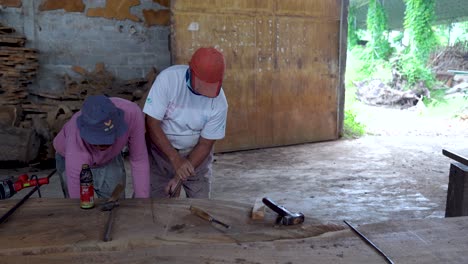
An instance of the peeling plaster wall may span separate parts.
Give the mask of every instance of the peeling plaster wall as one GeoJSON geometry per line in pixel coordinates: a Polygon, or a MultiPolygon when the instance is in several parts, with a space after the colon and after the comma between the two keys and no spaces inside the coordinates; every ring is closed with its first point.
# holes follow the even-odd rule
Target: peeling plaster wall
{"type": "Polygon", "coordinates": [[[28,39],[27,46],[38,49],[40,53],[40,68],[38,79],[29,89],[56,92],[63,90],[63,83],[62,76],[66,73],[71,76],[78,76],[70,68],[76,65],[93,72],[96,63],[103,62],[108,70],[118,78],[125,79],[144,77],[152,66],[160,70],[170,66],[169,35],[170,34],[168,8],[153,0],[118,0],[121,2],[140,3],[134,6],[127,4],[127,9],[115,10],[115,1],[111,0],[83,0],[84,8],[83,12],[69,12],[65,10],[80,10],[79,0],[22,0],[21,7],[8,7],[0,2],[0,22],[15,28],[18,32],[24,34],[28,39]],[[88,10],[102,10],[105,17],[94,17],[88,16],[88,10]],[[134,21],[127,19],[121,20],[117,19],[120,15],[135,17],[140,21],[134,21]],[[153,14],[161,14],[161,17],[148,17],[148,10],[153,14]],[[114,5],[107,6],[107,1],[111,1],[114,5]]]}

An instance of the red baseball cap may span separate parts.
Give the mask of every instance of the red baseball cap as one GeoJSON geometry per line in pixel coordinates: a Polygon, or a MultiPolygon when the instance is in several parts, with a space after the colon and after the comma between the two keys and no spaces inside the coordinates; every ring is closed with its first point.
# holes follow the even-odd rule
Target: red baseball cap
{"type": "Polygon", "coordinates": [[[193,87],[197,92],[205,96],[210,97],[215,97],[219,95],[223,80],[225,67],[225,63],[223,54],[214,48],[210,47],[205,48],[200,48],[193,54],[189,64],[191,71],[191,79],[193,87]]]}

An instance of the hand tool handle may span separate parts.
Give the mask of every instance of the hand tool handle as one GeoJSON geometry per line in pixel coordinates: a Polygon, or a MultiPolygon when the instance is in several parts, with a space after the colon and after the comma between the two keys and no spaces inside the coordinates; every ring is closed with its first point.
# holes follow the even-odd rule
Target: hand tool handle
{"type": "Polygon", "coordinates": [[[37,180],[31,180],[27,181],[22,184],[23,188],[25,188],[38,185],[38,184],[40,185],[49,184],[49,178],[45,177],[37,180]]]}
{"type": "Polygon", "coordinates": [[[194,214],[205,220],[212,222],[213,218],[206,212],[199,208],[192,206],[190,206],[190,211],[194,214]]]}
{"type": "Polygon", "coordinates": [[[277,204],[270,199],[266,197],[262,199],[263,203],[278,214],[282,217],[290,215],[288,216],[290,216],[293,214],[290,212],[282,206],[277,205],[277,204]]]}
{"type": "Polygon", "coordinates": [[[169,197],[172,198],[174,198],[178,193],[179,195],[182,186],[182,182],[183,184],[182,180],[179,179],[177,183],[177,184],[172,192],[171,191],[169,197]]]}
{"type": "Polygon", "coordinates": [[[190,211],[201,218],[210,222],[214,222],[219,224],[226,228],[230,229],[230,226],[214,218],[206,212],[199,208],[198,207],[190,206],[190,211]]]}
{"type": "Polygon", "coordinates": [[[124,187],[123,185],[119,183],[114,189],[112,193],[110,198],[106,201],[109,202],[117,201],[119,199],[122,192],[123,190],[124,192],[124,187]]]}
{"type": "Polygon", "coordinates": [[[49,178],[45,177],[37,180],[36,179],[30,180],[25,180],[19,179],[19,180],[15,182],[14,187],[16,192],[17,192],[25,188],[26,188],[39,185],[49,184],[49,178]]]}

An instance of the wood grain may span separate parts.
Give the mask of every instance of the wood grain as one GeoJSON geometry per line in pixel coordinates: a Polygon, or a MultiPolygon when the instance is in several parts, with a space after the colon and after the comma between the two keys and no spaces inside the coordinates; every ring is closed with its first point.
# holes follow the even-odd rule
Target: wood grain
{"type": "Polygon", "coordinates": [[[227,63],[226,74],[223,86],[229,105],[226,138],[215,145],[218,152],[286,145],[335,139],[339,137],[341,97],[340,55],[340,13],[342,1],[317,0],[313,1],[302,0],[234,1],[221,0],[211,1],[198,1],[174,0],[172,4],[173,17],[172,24],[173,31],[171,44],[173,60],[176,64],[187,64],[193,52],[201,46],[214,46],[223,52],[227,63]]]}

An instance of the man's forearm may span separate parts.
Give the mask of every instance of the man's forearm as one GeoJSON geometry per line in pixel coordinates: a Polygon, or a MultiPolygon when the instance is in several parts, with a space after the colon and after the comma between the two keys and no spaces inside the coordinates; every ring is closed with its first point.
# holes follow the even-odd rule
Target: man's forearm
{"type": "Polygon", "coordinates": [[[173,166],[175,161],[175,160],[179,158],[178,152],[173,148],[171,144],[161,127],[161,121],[153,118],[147,115],[146,116],[146,121],[147,131],[149,135],[151,140],[156,146],[160,150],[167,156],[170,161],[173,166]]]}
{"type": "Polygon", "coordinates": [[[188,156],[188,159],[194,168],[197,168],[206,158],[212,150],[215,142],[215,140],[210,140],[200,137],[198,144],[193,149],[188,156]]]}

